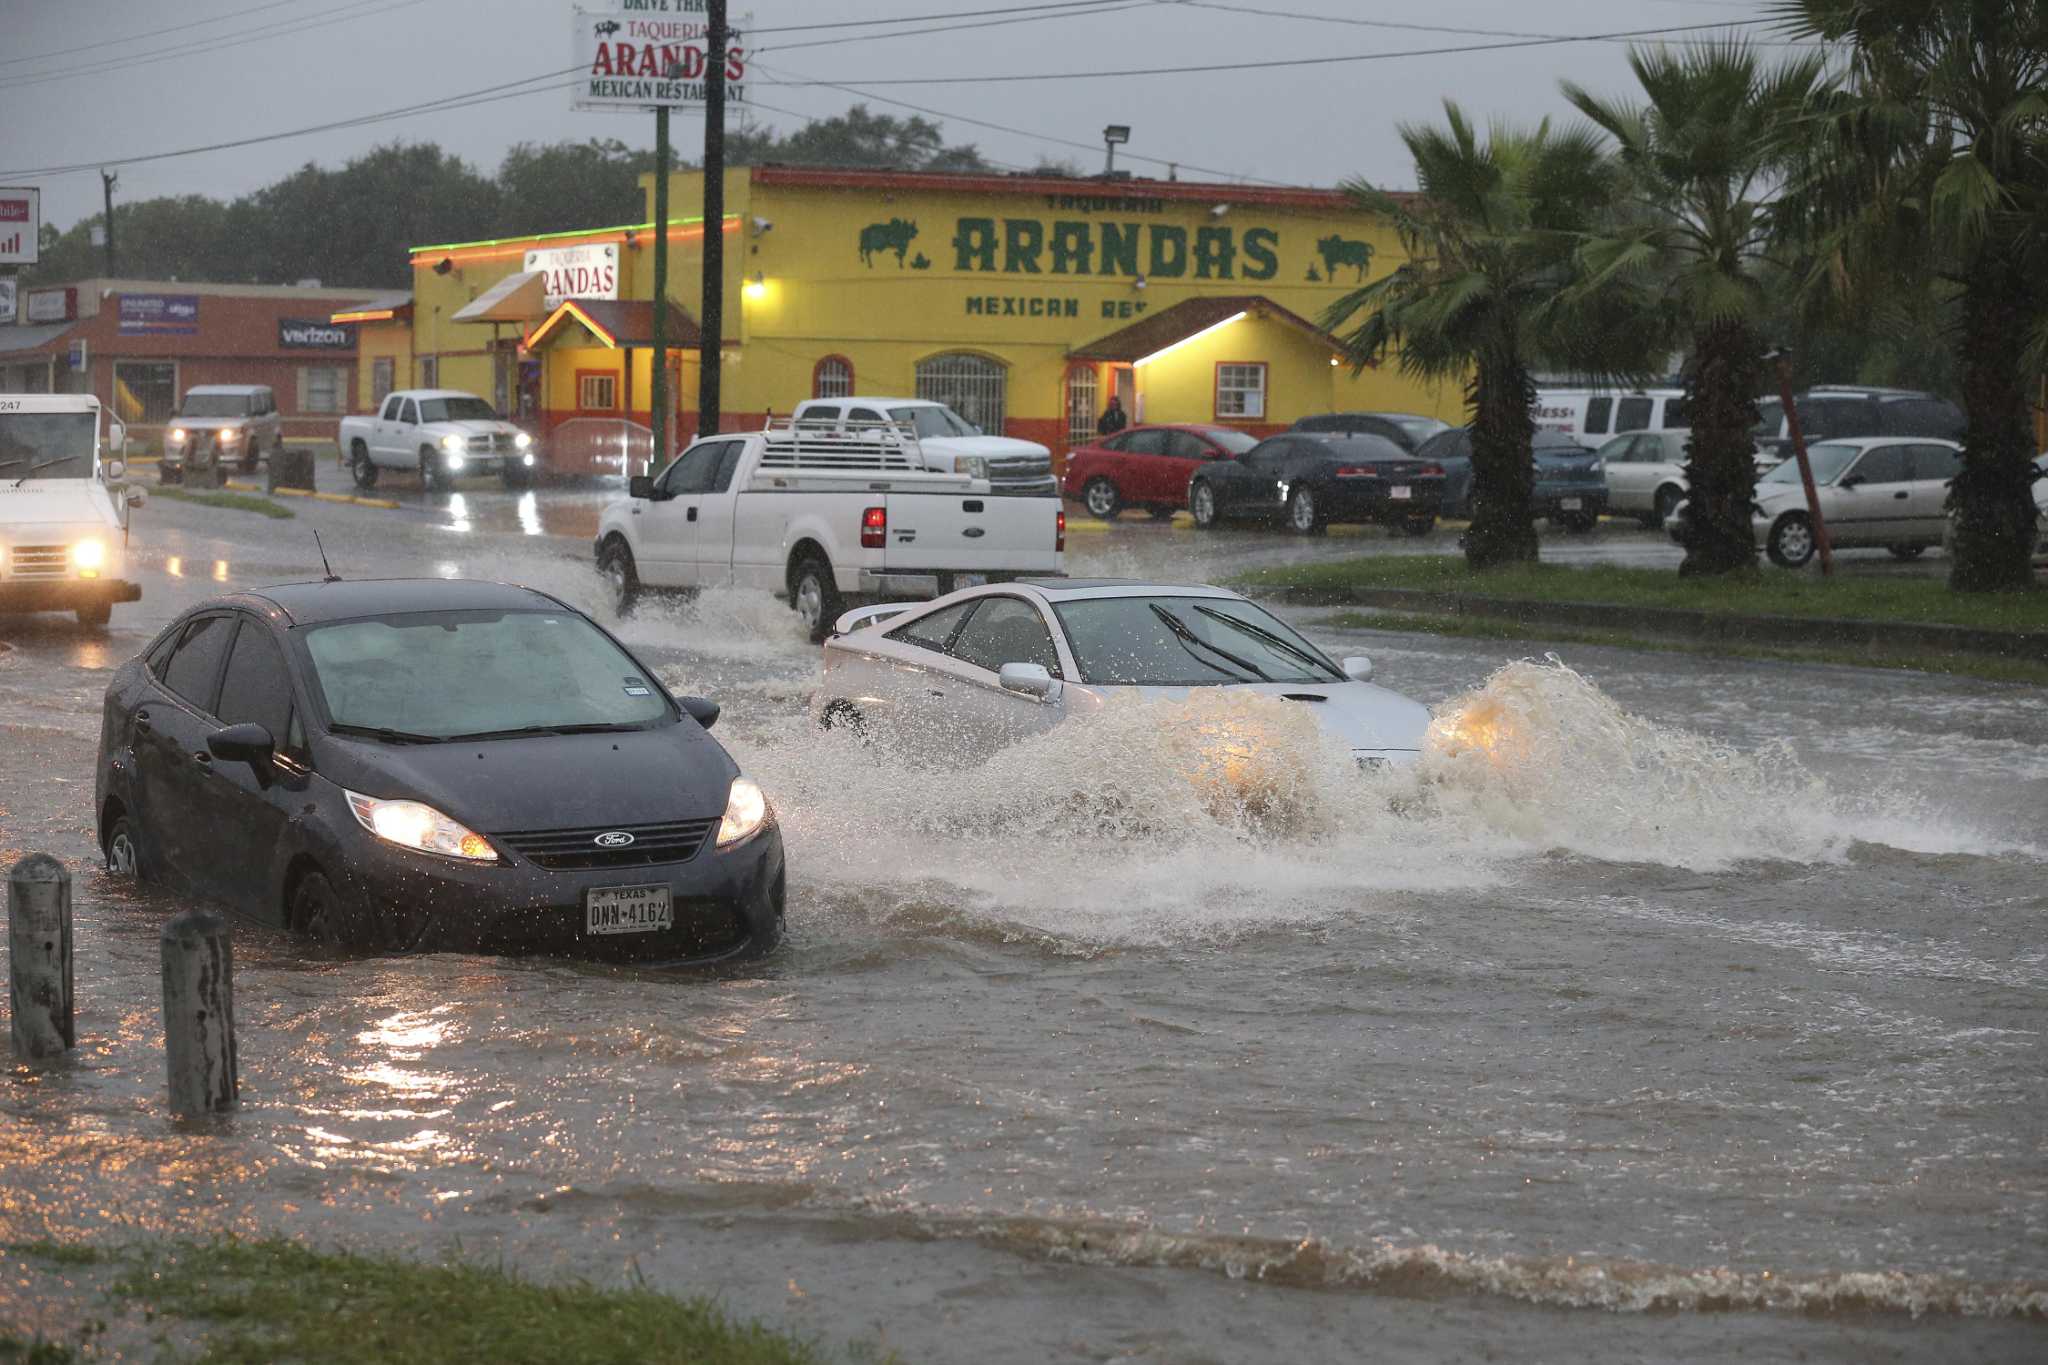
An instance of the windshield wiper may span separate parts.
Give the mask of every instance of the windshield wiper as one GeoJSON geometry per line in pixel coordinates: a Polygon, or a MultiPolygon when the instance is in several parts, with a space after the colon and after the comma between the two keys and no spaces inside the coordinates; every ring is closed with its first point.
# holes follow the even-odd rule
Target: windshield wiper
{"type": "MultiPolygon", "coordinates": [[[[32,465],[27,470],[15,483],[15,488],[41,470],[60,464],[67,463],[83,457],[75,453],[49,459],[32,465]]],[[[18,460],[9,463],[19,464],[18,460]]]]}
{"type": "Polygon", "coordinates": [[[423,734],[385,727],[367,726],[344,723],[334,723],[329,728],[334,733],[376,739],[391,743],[409,744],[414,743],[445,743],[445,737],[423,734]]]}
{"type": "Polygon", "coordinates": [[[1328,672],[1328,664],[1275,633],[1253,623],[1242,620],[1208,607],[1195,605],[1194,610],[1203,615],[1237,629],[1299,660],[1316,672],[1328,672]]]}
{"type": "Polygon", "coordinates": [[[448,737],[450,741],[465,741],[541,735],[567,735],[616,732],[643,728],[638,722],[591,722],[560,724],[536,725],[457,734],[448,737]]]}
{"type": "Polygon", "coordinates": [[[1184,622],[1156,603],[1149,603],[1149,608],[1169,629],[1192,656],[1194,652],[1189,646],[1198,645],[1210,651],[1233,666],[1250,674],[1258,681],[1272,681],[1269,676],[1252,663],[1196,635],[1184,622]]]}

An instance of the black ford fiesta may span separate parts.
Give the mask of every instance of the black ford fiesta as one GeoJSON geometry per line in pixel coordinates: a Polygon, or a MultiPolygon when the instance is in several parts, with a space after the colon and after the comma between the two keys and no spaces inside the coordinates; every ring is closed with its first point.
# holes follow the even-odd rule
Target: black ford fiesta
{"type": "Polygon", "coordinates": [[[189,610],[116,674],[105,697],[96,793],[101,843],[111,872],[177,884],[338,947],[383,950],[534,952],[615,961],[701,961],[772,949],[782,933],[785,875],[782,840],[764,795],[708,733],[719,708],[703,698],[676,698],[616,640],[582,613],[540,592],[505,584],[434,580],[301,583],[220,597],[189,610]]]}

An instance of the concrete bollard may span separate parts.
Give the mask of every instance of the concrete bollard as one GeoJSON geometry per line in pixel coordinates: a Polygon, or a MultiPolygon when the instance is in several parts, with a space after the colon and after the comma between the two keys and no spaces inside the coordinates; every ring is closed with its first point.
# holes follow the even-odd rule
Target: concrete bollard
{"type": "Polygon", "coordinates": [[[163,1006],[170,1105],[175,1114],[189,1117],[230,1110],[238,1105],[238,1075],[232,999],[232,956],[227,924],[219,915],[205,911],[188,911],[169,920],[161,934],[163,1006]]]}
{"type": "Polygon", "coordinates": [[[71,874],[57,858],[39,853],[26,856],[15,864],[8,875],[8,912],[11,1039],[15,1057],[29,1061],[56,1057],[75,1045],[71,874]]]}
{"type": "Polygon", "coordinates": [[[282,447],[273,451],[266,463],[266,492],[274,493],[280,488],[313,491],[315,487],[315,451],[306,447],[282,447]]]}

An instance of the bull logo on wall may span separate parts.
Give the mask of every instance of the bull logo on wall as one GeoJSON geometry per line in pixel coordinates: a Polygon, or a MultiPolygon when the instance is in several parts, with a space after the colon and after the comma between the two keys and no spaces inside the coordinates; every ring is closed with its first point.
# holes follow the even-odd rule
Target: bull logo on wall
{"type": "Polygon", "coordinates": [[[1317,240],[1317,249],[1323,261],[1325,278],[1333,280],[1338,266],[1352,266],[1355,270],[1359,283],[1370,265],[1374,249],[1369,242],[1346,239],[1337,234],[1317,240]]]}
{"type": "Polygon", "coordinates": [[[863,264],[872,268],[874,254],[893,252],[900,268],[904,266],[907,251],[919,232],[915,220],[893,218],[886,223],[873,223],[862,228],[859,238],[859,254],[863,264]]]}

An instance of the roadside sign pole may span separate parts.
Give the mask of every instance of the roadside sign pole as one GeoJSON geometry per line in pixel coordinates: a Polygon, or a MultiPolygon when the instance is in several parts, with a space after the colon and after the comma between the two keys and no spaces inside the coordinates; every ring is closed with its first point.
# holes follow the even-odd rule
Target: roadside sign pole
{"type": "Polygon", "coordinates": [[[655,109],[656,133],[654,188],[654,235],[651,402],[653,457],[648,473],[658,473],[668,461],[668,415],[669,395],[666,372],[666,318],[669,208],[670,112],[665,104],[655,109]]]}
{"type": "Polygon", "coordinates": [[[1788,353],[1780,349],[1775,355],[1782,404],[1801,477],[1806,504],[1824,577],[1832,577],[1832,559],[1831,546],[1818,500],[1810,463],[1792,392],[1788,353]]]}
{"type": "Polygon", "coordinates": [[[725,69],[729,37],[726,0],[707,0],[708,36],[703,171],[703,233],[700,341],[699,435],[713,435],[721,430],[721,387],[723,270],[725,69]]]}

